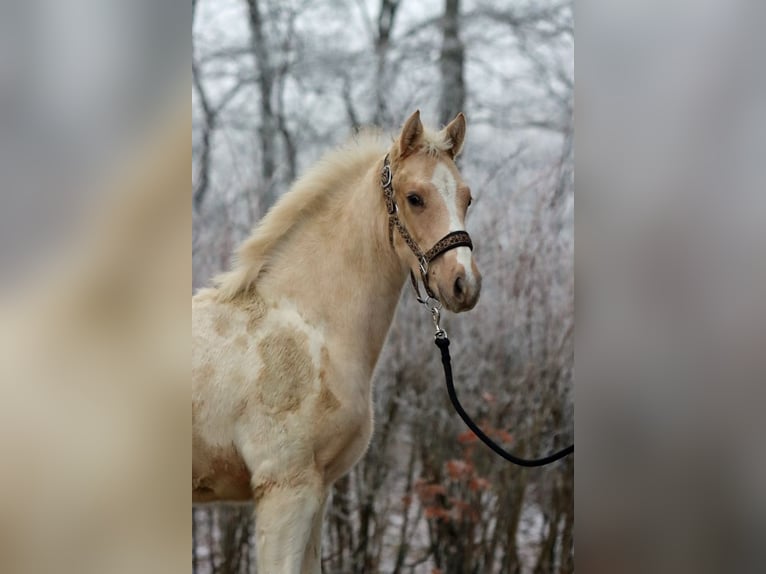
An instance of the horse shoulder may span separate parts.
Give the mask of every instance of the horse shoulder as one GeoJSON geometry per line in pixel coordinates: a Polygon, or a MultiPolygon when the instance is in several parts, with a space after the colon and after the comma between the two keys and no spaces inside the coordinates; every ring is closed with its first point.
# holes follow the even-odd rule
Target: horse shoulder
{"type": "Polygon", "coordinates": [[[367,450],[372,434],[373,426],[371,394],[362,390],[370,386],[369,376],[361,372],[356,366],[340,360],[332,361],[332,348],[324,354],[320,374],[320,389],[315,403],[313,425],[316,465],[322,469],[330,484],[348,471],[361,457],[367,450]]]}

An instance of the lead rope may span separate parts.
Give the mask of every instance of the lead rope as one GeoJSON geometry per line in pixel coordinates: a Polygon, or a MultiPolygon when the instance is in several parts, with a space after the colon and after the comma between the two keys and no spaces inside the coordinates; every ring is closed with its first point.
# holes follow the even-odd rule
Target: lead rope
{"type": "Polygon", "coordinates": [[[524,467],[538,467],[550,464],[574,452],[574,444],[542,458],[536,459],[526,459],[513,455],[504,449],[483,432],[467,413],[458,399],[454,384],[450,352],[449,351],[450,341],[445,330],[440,327],[440,303],[428,300],[422,303],[431,311],[435,332],[435,343],[440,351],[448,394],[453,407],[464,422],[475,435],[499,456],[512,463],[524,467]]]}
{"type": "Polygon", "coordinates": [[[477,426],[464,409],[457,396],[453,381],[452,373],[451,360],[449,349],[450,341],[445,335],[443,338],[435,338],[435,344],[440,348],[448,393],[453,406],[461,418],[473,433],[492,450],[507,461],[522,467],[536,467],[548,465],[574,452],[574,444],[550,455],[539,459],[526,459],[518,457],[506,451],[489,437],[477,426]]]}

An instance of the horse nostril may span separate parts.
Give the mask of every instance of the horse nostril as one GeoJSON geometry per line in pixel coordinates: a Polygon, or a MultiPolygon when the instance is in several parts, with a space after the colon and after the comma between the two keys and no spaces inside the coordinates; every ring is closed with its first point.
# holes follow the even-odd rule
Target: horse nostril
{"type": "Polygon", "coordinates": [[[454,294],[456,299],[460,300],[463,298],[464,290],[464,284],[462,276],[458,276],[455,281],[454,288],[454,294]]]}

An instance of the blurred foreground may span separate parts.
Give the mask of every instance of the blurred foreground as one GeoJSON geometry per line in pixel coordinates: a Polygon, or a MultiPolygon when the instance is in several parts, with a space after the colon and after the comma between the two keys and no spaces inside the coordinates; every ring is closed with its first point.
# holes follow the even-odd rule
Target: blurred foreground
{"type": "Polygon", "coordinates": [[[190,278],[189,233],[189,103],[165,111],[164,121],[141,136],[115,166],[77,226],[28,273],[5,287],[0,304],[0,458],[2,465],[0,496],[0,572],[29,572],[86,573],[171,571],[188,565],[190,511],[187,491],[179,487],[187,482],[190,458],[188,383],[190,375],[189,312],[185,296],[190,278]]]}

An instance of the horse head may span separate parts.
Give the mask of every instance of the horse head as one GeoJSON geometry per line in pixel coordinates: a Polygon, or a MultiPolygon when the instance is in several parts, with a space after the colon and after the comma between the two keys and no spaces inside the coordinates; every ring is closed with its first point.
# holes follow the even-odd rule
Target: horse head
{"type": "Polygon", "coordinates": [[[400,232],[392,235],[394,248],[402,261],[415,275],[421,277],[429,294],[440,301],[449,311],[460,312],[473,308],[478,300],[481,288],[481,277],[472,254],[470,239],[465,231],[464,220],[472,200],[470,189],[462,178],[455,161],[462,148],[466,131],[466,118],[461,112],[438,133],[424,128],[417,110],[405,123],[398,138],[394,142],[387,156],[390,160],[390,187],[393,198],[389,213],[400,232]]]}

